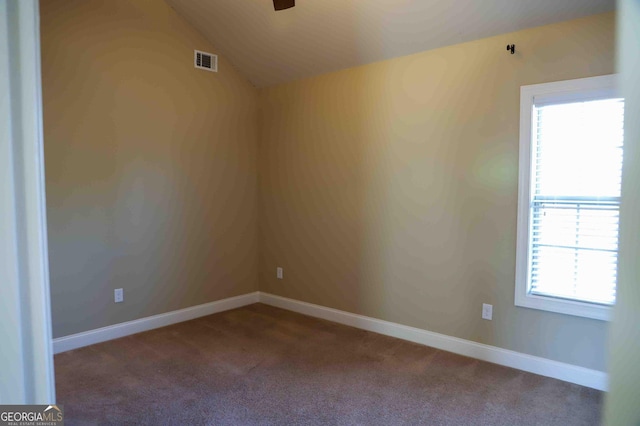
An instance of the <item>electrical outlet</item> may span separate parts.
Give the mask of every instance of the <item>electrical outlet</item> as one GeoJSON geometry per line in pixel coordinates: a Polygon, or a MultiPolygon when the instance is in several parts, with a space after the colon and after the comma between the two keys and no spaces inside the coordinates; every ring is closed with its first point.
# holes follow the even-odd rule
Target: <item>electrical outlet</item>
{"type": "Polygon", "coordinates": [[[114,290],[114,301],[115,303],[119,303],[123,302],[124,298],[124,296],[123,289],[121,288],[114,290]]]}
{"type": "Polygon", "coordinates": [[[492,320],[492,312],[493,306],[490,304],[484,304],[483,302],[482,309],[482,318],[488,320],[492,320]]]}
{"type": "Polygon", "coordinates": [[[283,268],[281,267],[277,267],[277,278],[279,279],[283,279],[283,268]]]}

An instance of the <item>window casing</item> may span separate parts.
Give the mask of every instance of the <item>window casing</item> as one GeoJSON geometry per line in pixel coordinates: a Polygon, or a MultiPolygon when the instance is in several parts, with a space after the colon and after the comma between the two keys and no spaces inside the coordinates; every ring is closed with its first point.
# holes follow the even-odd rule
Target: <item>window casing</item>
{"type": "Polygon", "coordinates": [[[618,222],[622,154],[624,102],[616,93],[616,77],[612,75],[521,87],[519,197],[515,305],[604,320],[608,320],[615,296],[618,244],[618,222]]]}

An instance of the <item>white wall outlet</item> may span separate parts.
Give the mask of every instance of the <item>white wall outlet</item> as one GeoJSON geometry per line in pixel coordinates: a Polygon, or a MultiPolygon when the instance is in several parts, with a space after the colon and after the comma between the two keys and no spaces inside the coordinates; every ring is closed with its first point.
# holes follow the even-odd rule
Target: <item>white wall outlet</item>
{"type": "Polygon", "coordinates": [[[483,302],[482,309],[482,318],[486,320],[492,320],[492,312],[493,306],[490,304],[484,304],[483,302]]]}
{"type": "Polygon", "coordinates": [[[121,288],[114,290],[114,301],[115,303],[119,303],[123,302],[124,298],[124,296],[123,289],[121,288]]]}
{"type": "Polygon", "coordinates": [[[277,267],[277,278],[279,279],[283,279],[283,268],[281,267],[277,267]]]}

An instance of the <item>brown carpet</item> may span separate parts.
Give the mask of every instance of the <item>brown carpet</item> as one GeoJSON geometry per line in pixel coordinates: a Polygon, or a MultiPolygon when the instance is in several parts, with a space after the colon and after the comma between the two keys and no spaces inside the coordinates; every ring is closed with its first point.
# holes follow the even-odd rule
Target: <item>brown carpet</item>
{"type": "Polygon", "coordinates": [[[392,425],[400,424],[457,425],[598,425],[602,406],[602,392],[464,357],[412,343],[305,316],[260,304],[242,308],[56,355],[55,362],[58,403],[64,404],[66,424],[229,425],[392,425]]]}

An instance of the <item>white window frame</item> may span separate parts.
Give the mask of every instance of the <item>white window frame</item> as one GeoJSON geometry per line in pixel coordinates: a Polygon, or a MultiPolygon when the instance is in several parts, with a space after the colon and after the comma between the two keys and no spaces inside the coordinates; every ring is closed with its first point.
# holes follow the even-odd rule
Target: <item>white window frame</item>
{"type": "Polygon", "coordinates": [[[517,233],[515,304],[515,305],[530,308],[590,318],[607,321],[611,319],[612,306],[601,305],[585,302],[568,300],[538,295],[530,294],[528,287],[530,256],[529,250],[531,186],[531,164],[533,141],[534,105],[538,103],[551,102],[566,102],[621,97],[618,93],[617,75],[607,75],[602,76],[524,86],[521,87],[520,107],[519,186],[517,233]]]}

